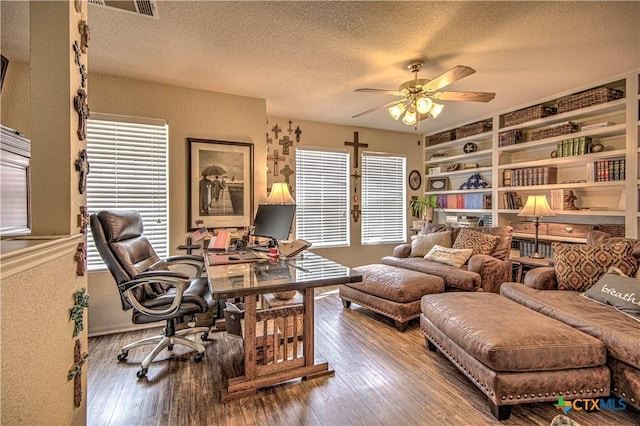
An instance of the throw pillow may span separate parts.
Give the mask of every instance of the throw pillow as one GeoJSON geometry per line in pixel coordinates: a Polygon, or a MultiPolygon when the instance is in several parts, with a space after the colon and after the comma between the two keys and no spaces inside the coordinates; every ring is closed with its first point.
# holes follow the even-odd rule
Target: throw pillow
{"type": "Polygon", "coordinates": [[[425,259],[457,267],[461,267],[472,255],[472,249],[458,249],[443,247],[444,246],[435,245],[424,257],[425,259]]]}
{"type": "Polygon", "coordinates": [[[637,260],[632,254],[632,244],[626,240],[615,244],[601,244],[596,245],[584,244],[574,244],[552,243],[554,267],[559,290],[565,290],[586,291],[591,287],[613,266],[618,268],[626,275],[633,275],[637,268],[637,260]]]}
{"type": "Polygon", "coordinates": [[[583,294],[585,297],[606,305],[611,306],[640,322],[640,280],[626,276],[617,268],[611,268],[600,280],[583,294]]]}
{"type": "Polygon", "coordinates": [[[458,235],[451,248],[460,249],[470,249],[473,251],[472,255],[480,254],[485,255],[489,255],[497,243],[499,238],[500,237],[487,234],[463,227],[458,235]]]}
{"type": "Polygon", "coordinates": [[[418,235],[412,236],[410,257],[424,257],[436,244],[445,247],[451,247],[452,243],[451,236],[451,232],[440,232],[424,235],[418,235]]]}

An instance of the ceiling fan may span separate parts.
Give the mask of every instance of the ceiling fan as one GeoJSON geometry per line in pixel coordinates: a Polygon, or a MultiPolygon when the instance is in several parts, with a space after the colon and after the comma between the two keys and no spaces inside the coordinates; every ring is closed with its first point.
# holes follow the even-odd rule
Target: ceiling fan
{"type": "Polygon", "coordinates": [[[403,124],[412,125],[425,119],[430,115],[435,119],[440,114],[445,105],[434,102],[438,100],[449,101],[463,101],[488,102],[495,98],[495,93],[485,92],[466,92],[440,91],[440,89],[476,72],[470,67],[458,65],[449,70],[432,80],[424,79],[418,79],[418,73],[423,65],[423,61],[413,61],[406,66],[414,75],[414,79],[405,82],[400,85],[398,90],[390,90],[366,88],[356,89],[355,92],[365,92],[389,94],[401,97],[401,99],[386,103],[353,116],[356,118],[381,109],[388,108],[391,116],[396,120],[402,118],[403,124]]]}

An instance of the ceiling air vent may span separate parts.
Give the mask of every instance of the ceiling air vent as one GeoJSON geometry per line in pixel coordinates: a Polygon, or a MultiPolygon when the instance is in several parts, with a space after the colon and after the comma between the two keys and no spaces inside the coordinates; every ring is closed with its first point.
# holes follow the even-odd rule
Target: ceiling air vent
{"type": "Polygon", "coordinates": [[[156,5],[154,0],[88,0],[89,3],[101,6],[141,15],[158,19],[158,14],[156,5]]]}

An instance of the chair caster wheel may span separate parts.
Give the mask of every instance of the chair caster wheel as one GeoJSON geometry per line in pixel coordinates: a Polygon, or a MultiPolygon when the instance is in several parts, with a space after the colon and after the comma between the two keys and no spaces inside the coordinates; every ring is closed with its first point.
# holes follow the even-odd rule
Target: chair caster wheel
{"type": "Polygon", "coordinates": [[[137,378],[140,379],[146,376],[148,369],[149,368],[141,368],[136,374],[137,378]]]}
{"type": "Polygon", "coordinates": [[[170,351],[172,351],[174,347],[174,346],[175,345],[172,344],[168,345],[167,349],[170,351]]]}
{"type": "Polygon", "coordinates": [[[209,333],[207,332],[205,332],[201,334],[201,339],[203,340],[207,340],[207,339],[209,335],[209,333]]]}
{"type": "Polygon", "coordinates": [[[196,362],[200,362],[202,361],[204,357],[204,353],[199,353],[195,355],[194,360],[196,362]]]}
{"type": "Polygon", "coordinates": [[[118,354],[117,359],[117,360],[121,362],[126,360],[128,356],[128,351],[123,351],[122,353],[118,354]]]}

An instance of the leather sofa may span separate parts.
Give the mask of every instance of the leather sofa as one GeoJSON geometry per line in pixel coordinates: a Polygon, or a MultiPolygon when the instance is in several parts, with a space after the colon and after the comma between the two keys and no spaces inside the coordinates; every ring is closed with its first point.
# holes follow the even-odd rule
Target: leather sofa
{"type": "MultiPolygon", "coordinates": [[[[587,299],[579,291],[559,290],[554,267],[541,267],[528,271],[523,284],[505,282],[501,287],[502,295],[529,308],[568,325],[600,340],[605,344],[607,353],[607,365],[611,372],[611,394],[624,399],[626,403],[640,410],[640,321],[613,308],[587,299]]],[[[591,231],[587,236],[587,244],[611,244],[624,239],[619,237],[613,237],[601,231],[591,231]]],[[[634,244],[633,256],[640,259],[640,240],[631,240],[634,244]]]]}
{"type": "MultiPolygon", "coordinates": [[[[511,226],[501,227],[478,227],[473,230],[499,237],[498,241],[489,255],[473,255],[463,267],[452,266],[424,259],[423,257],[410,257],[411,249],[411,243],[402,244],[394,248],[393,255],[382,257],[381,263],[442,278],[445,283],[445,290],[454,291],[482,291],[498,293],[501,284],[512,279],[512,264],[509,258],[513,230],[511,226]]],[[[450,231],[452,232],[452,241],[455,241],[462,228],[451,228],[441,224],[426,223],[420,232],[422,234],[450,231]]]]}

